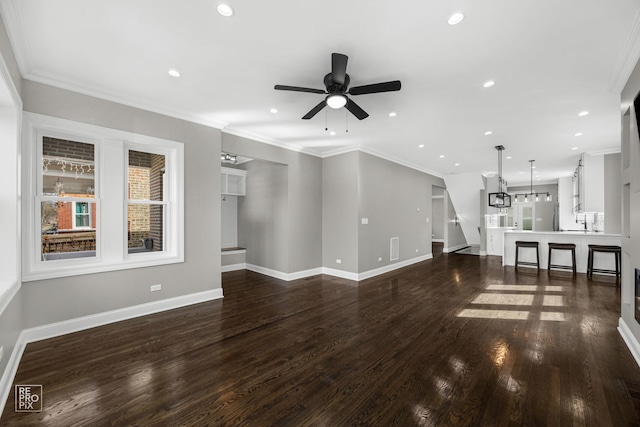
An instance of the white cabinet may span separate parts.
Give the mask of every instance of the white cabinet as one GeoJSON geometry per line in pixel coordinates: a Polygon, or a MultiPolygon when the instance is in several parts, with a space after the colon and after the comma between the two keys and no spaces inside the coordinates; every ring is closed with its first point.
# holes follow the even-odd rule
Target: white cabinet
{"type": "Polygon", "coordinates": [[[592,156],[583,152],[573,178],[573,185],[574,213],[593,212],[604,212],[604,156],[600,155],[592,156]]]}
{"type": "Polygon", "coordinates": [[[246,195],[246,179],[247,171],[237,169],[222,167],[221,170],[221,194],[226,195],[235,195],[242,196],[246,195]]]}

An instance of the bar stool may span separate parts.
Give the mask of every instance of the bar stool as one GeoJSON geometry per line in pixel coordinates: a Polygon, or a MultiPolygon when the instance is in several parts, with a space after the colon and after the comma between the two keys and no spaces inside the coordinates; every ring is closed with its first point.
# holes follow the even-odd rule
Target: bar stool
{"type": "Polygon", "coordinates": [[[620,276],[621,266],[620,268],[621,260],[621,246],[599,245],[590,244],[588,247],[589,248],[588,257],[587,276],[592,277],[594,272],[599,273],[606,273],[615,274],[617,278],[620,276]],[[593,266],[594,255],[596,252],[605,253],[613,253],[615,258],[615,270],[599,269],[594,269],[593,266]]]}
{"type": "Polygon", "coordinates": [[[576,265],[576,258],[575,251],[576,245],[572,243],[551,243],[551,241],[548,245],[549,254],[548,252],[548,268],[549,272],[552,268],[572,270],[575,276],[577,272],[576,265]],[[552,250],[570,250],[572,254],[572,266],[553,264],[551,263],[552,250]]]}
{"type": "Polygon", "coordinates": [[[539,242],[535,241],[515,241],[516,248],[515,257],[515,266],[516,270],[519,264],[524,265],[529,265],[536,266],[539,272],[540,267],[539,260],[539,242]],[[536,252],[536,262],[531,262],[519,261],[519,248],[535,248],[536,252]]]}

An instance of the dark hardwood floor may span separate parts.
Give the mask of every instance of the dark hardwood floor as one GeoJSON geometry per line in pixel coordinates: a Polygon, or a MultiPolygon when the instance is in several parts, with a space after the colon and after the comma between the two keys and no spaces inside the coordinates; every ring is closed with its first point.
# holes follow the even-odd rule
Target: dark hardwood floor
{"type": "Polygon", "coordinates": [[[499,258],[437,253],[434,259],[358,283],[321,275],[288,283],[247,271],[223,274],[224,299],[117,323],[27,345],[14,384],[43,384],[43,413],[15,413],[12,393],[0,420],[0,425],[86,426],[193,426],[352,426],[510,426],[619,426],[638,425],[640,370],[616,330],[620,306],[620,295],[613,279],[558,272],[534,274],[534,270],[503,268],[499,258]]]}

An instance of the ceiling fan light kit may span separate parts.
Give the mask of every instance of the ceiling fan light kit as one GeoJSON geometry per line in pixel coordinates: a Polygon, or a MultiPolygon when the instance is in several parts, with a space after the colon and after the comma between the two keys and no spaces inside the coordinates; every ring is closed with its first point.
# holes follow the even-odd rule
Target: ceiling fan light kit
{"type": "Polygon", "coordinates": [[[331,72],[324,77],[325,90],[295,86],[279,85],[275,85],[274,89],[328,95],[325,100],[322,101],[301,118],[306,120],[311,119],[327,105],[331,108],[336,109],[344,107],[361,121],[370,115],[347,96],[348,95],[357,96],[366,94],[396,91],[401,90],[401,82],[398,80],[354,87],[349,89],[350,78],[346,71],[348,56],[338,53],[332,53],[331,72]]]}

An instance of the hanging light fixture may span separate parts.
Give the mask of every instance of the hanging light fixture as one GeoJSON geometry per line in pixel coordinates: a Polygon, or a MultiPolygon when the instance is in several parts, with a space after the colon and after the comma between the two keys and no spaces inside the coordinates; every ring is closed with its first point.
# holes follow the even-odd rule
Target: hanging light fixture
{"type": "Polygon", "coordinates": [[[506,208],[511,207],[511,196],[503,191],[503,184],[506,184],[506,182],[502,177],[502,151],[506,148],[500,144],[499,146],[495,146],[495,148],[498,152],[498,192],[493,193],[489,193],[488,198],[488,204],[493,207],[500,208],[506,208]]]}
{"type": "MultiPolygon", "coordinates": [[[[519,199],[519,196],[524,196],[524,201],[525,203],[529,202],[529,196],[532,196],[532,200],[536,202],[541,202],[540,195],[545,193],[538,193],[533,191],[533,170],[534,168],[533,164],[536,160],[529,160],[530,164],[530,192],[523,194],[516,194],[515,197],[516,203],[519,199]]],[[[552,201],[552,197],[550,193],[546,192],[546,195],[544,201],[550,202],[552,201]]]]}

